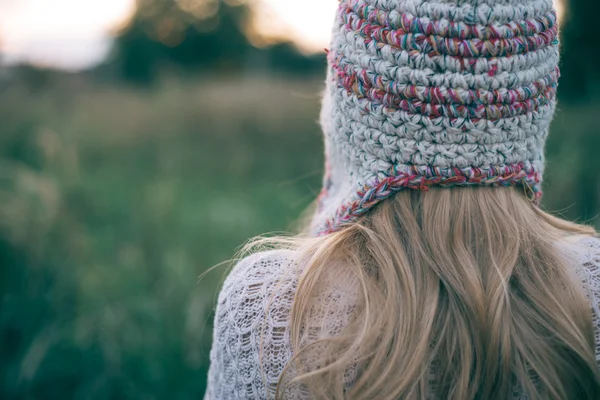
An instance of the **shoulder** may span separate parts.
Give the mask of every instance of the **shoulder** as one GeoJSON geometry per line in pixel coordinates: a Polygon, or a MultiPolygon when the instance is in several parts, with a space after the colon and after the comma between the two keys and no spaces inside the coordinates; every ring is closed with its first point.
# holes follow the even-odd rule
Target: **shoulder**
{"type": "Polygon", "coordinates": [[[586,250],[583,253],[585,257],[589,259],[588,261],[599,263],[600,261],[600,237],[584,237],[579,242],[580,247],[586,250]]]}
{"type": "Polygon", "coordinates": [[[570,241],[567,252],[569,259],[575,260],[576,272],[583,285],[584,290],[589,300],[592,311],[592,317],[595,330],[596,350],[596,358],[600,364],[600,238],[594,237],[584,237],[575,239],[570,241]]]}
{"type": "Polygon", "coordinates": [[[219,296],[219,305],[228,302],[238,302],[243,301],[248,304],[251,298],[255,307],[263,306],[262,302],[256,300],[264,299],[275,293],[275,285],[280,291],[284,291],[297,282],[299,272],[294,262],[295,251],[276,250],[265,252],[255,253],[239,261],[231,271],[225,280],[219,296]]]}
{"type": "Polygon", "coordinates": [[[587,288],[595,292],[600,297],[600,238],[589,236],[585,237],[574,237],[567,241],[566,246],[563,247],[565,256],[574,263],[577,273],[587,288]]]}
{"type": "Polygon", "coordinates": [[[225,287],[229,283],[234,283],[240,277],[255,279],[272,278],[279,273],[283,273],[285,268],[293,263],[296,252],[292,250],[271,250],[252,254],[238,261],[229,274],[225,282],[225,287]]]}
{"type": "Polygon", "coordinates": [[[291,358],[291,349],[288,330],[288,319],[298,279],[298,272],[294,262],[294,251],[271,251],[254,254],[239,261],[226,278],[220,293],[215,315],[214,325],[213,346],[211,352],[211,366],[206,399],[260,399],[272,397],[273,393],[283,369],[291,358]]]}
{"type": "Polygon", "coordinates": [[[275,325],[287,323],[287,319],[274,322],[272,309],[291,308],[293,297],[298,280],[299,272],[295,263],[293,251],[278,250],[253,254],[239,261],[226,278],[220,293],[215,318],[215,323],[220,324],[223,329],[232,328],[239,333],[250,334],[257,330],[258,326],[268,324],[275,325]]]}
{"type": "Polygon", "coordinates": [[[574,242],[570,249],[572,259],[576,261],[577,274],[582,281],[594,308],[595,312],[600,316],[600,238],[594,237],[585,237],[574,242]]]}
{"type": "Polygon", "coordinates": [[[295,251],[277,250],[253,254],[239,261],[227,277],[220,292],[215,317],[215,323],[220,325],[224,330],[230,328],[238,332],[253,333],[262,325],[268,324],[277,326],[288,323],[286,317],[288,313],[286,309],[291,308],[293,298],[299,277],[298,267],[294,261],[295,251]],[[275,321],[273,309],[279,310],[280,320],[275,321]]]}

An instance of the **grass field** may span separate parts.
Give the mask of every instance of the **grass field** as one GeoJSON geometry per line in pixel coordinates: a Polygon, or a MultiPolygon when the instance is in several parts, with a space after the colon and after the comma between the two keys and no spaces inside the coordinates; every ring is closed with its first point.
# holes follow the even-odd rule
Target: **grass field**
{"type": "MultiPolygon", "coordinates": [[[[0,398],[88,398],[183,399],[200,397],[204,393],[211,334],[211,311],[225,269],[218,269],[198,284],[198,276],[209,267],[232,257],[238,246],[253,235],[288,229],[316,196],[321,181],[322,145],[317,124],[320,80],[247,79],[241,80],[168,80],[149,90],[97,86],[75,79],[57,81],[37,90],[13,84],[0,94],[0,334],[0,398]]],[[[550,141],[545,206],[570,218],[591,220],[600,211],[600,137],[598,127],[600,104],[576,108],[561,104],[550,141]]]]}

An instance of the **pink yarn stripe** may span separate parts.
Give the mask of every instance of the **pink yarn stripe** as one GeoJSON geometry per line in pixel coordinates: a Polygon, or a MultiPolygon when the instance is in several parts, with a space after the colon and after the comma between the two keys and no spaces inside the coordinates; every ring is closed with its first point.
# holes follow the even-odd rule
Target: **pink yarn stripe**
{"type": "Polygon", "coordinates": [[[463,39],[456,37],[433,36],[420,33],[408,33],[403,30],[395,30],[388,27],[371,23],[367,20],[355,18],[351,14],[345,22],[345,26],[348,31],[363,38],[367,41],[374,41],[381,45],[388,45],[405,50],[414,50],[431,55],[450,55],[466,57],[504,57],[528,53],[548,46],[557,42],[558,26],[555,25],[544,31],[530,36],[519,36],[504,38],[496,38],[485,40],[476,38],[472,39],[463,39]]]}
{"type": "Polygon", "coordinates": [[[553,72],[530,84],[515,88],[493,89],[468,89],[445,87],[416,85],[408,83],[400,83],[376,73],[363,68],[358,68],[353,64],[347,61],[344,56],[330,57],[330,64],[336,72],[336,78],[349,92],[353,92],[362,97],[370,97],[365,93],[372,91],[378,94],[375,98],[386,95],[395,96],[400,100],[417,100],[431,104],[457,104],[461,105],[476,104],[493,105],[497,106],[530,100],[546,93],[550,89],[556,89],[560,73],[558,66],[553,72]]]}
{"type": "Polygon", "coordinates": [[[553,10],[540,17],[498,25],[476,25],[448,20],[433,20],[429,18],[416,17],[406,13],[396,14],[395,18],[391,16],[390,12],[376,8],[370,5],[355,3],[348,6],[340,13],[343,22],[350,26],[354,20],[362,20],[368,23],[397,30],[399,34],[422,34],[430,36],[437,36],[447,38],[491,40],[490,39],[512,38],[522,36],[532,36],[543,32],[557,25],[557,13],[553,10]]]}
{"type": "Polygon", "coordinates": [[[359,98],[367,99],[376,104],[380,104],[389,109],[399,110],[414,114],[435,118],[440,117],[474,119],[484,119],[492,121],[524,115],[532,111],[536,111],[541,107],[550,104],[556,97],[556,85],[546,87],[543,92],[535,97],[520,101],[515,101],[508,104],[499,103],[487,104],[476,103],[468,105],[459,104],[454,98],[447,98],[446,104],[434,103],[428,103],[418,99],[404,99],[400,96],[389,93],[366,85],[362,85],[356,74],[347,75],[343,70],[337,67],[337,79],[342,87],[350,94],[354,94],[359,98]]]}

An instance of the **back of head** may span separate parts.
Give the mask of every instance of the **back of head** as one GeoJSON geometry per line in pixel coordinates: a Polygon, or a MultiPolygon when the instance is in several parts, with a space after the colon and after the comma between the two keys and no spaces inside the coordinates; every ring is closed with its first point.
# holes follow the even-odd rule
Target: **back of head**
{"type": "Polygon", "coordinates": [[[538,209],[544,165],[544,145],[555,109],[559,70],[558,26],[552,0],[341,0],[328,55],[329,67],[321,119],[326,141],[327,168],[324,185],[310,231],[318,237],[296,242],[305,271],[296,292],[291,319],[294,376],[281,379],[279,396],[292,381],[306,385],[315,397],[326,399],[505,399],[521,395],[534,399],[600,399],[600,380],[594,356],[594,331],[587,299],[559,245],[567,236],[595,233],[589,229],[554,218],[538,209]],[[307,324],[314,318],[323,286],[335,267],[351,271],[360,288],[349,324],[334,336],[312,344],[307,336],[307,324]]]}
{"type": "Polygon", "coordinates": [[[337,232],[302,242],[299,248],[299,262],[306,268],[297,290],[292,311],[292,343],[295,349],[294,376],[284,377],[279,391],[283,395],[290,381],[307,385],[314,397],[321,399],[522,399],[596,399],[600,394],[600,378],[596,364],[594,336],[589,303],[578,280],[574,260],[566,258],[561,245],[568,237],[593,233],[591,229],[559,220],[541,211],[520,191],[506,188],[442,189],[432,188],[429,192],[403,191],[377,207],[367,216],[337,232]],[[305,327],[323,325],[314,318],[329,318],[320,312],[332,276],[356,276],[355,287],[360,287],[350,320],[342,332],[317,342],[309,338],[305,327]]]}
{"type": "Polygon", "coordinates": [[[328,56],[329,68],[320,121],[325,135],[327,166],[324,187],[319,200],[319,211],[313,220],[313,230],[318,233],[332,232],[355,220],[377,204],[402,189],[425,189],[432,186],[454,187],[524,185],[532,198],[539,199],[544,168],[544,145],[555,109],[559,72],[559,53],[557,17],[550,0],[342,0],[338,9],[328,56]]]}

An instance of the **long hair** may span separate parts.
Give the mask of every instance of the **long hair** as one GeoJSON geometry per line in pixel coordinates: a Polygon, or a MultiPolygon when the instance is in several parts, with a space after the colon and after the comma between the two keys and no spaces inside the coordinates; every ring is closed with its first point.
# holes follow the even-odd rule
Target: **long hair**
{"type": "Polygon", "coordinates": [[[563,245],[571,238],[580,235],[595,235],[593,229],[558,219],[542,211],[515,188],[431,189],[425,193],[407,190],[384,202],[359,221],[325,237],[284,240],[264,239],[257,243],[296,248],[302,270],[291,310],[290,335],[294,357],[287,366],[277,388],[276,398],[283,398],[290,386],[299,385],[317,399],[498,399],[508,399],[515,393],[525,393],[531,400],[600,399],[600,377],[595,358],[594,330],[590,303],[577,276],[574,261],[566,258],[563,245]],[[348,277],[355,281],[356,293],[345,324],[328,337],[312,338],[310,326],[325,326],[332,312],[319,312],[335,277],[348,277]]]}

